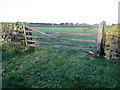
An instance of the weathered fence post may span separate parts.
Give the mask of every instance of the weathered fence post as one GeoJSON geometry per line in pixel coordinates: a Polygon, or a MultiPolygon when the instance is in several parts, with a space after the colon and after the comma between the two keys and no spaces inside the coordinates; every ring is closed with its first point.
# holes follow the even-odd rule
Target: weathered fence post
{"type": "Polygon", "coordinates": [[[24,34],[26,46],[28,46],[26,33],[25,27],[24,23],[23,26],[24,34]]]}
{"type": "Polygon", "coordinates": [[[101,56],[105,55],[104,54],[104,50],[105,40],[104,32],[106,24],[106,22],[104,21],[100,23],[99,26],[97,40],[97,53],[101,56]]]}

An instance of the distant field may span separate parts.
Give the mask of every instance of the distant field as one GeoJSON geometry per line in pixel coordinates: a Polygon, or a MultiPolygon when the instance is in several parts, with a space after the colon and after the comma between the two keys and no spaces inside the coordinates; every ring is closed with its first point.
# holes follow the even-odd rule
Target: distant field
{"type": "MultiPolygon", "coordinates": [[[[83,27],[85,28],[74,28],[76,27],[72,28],[73,27],[69,28],[71,27],[66,28],[62,27],[32,27],[32,28],[46,32],[78,32],[82,30],[89,29],[89,28],[85,27],[87,28],[83,27]]],[[[96,29],[93,31],[97,33],[96,30],[98,28],[91,28],[90,31],[94,29],[96,29]]]]}

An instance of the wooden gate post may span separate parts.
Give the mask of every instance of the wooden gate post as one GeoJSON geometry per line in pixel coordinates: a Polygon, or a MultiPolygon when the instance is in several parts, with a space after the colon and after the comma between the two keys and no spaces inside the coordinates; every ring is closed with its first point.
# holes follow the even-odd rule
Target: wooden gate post
{"type": "Polygon", "coordinates": [[[97,54],[98,52],[99,56],[103,56],[105,54],[104,51],[105,39],[104,32],[106,24],[106,22],[104,21],[100,23],[99,26],[97,40],[97,54]]]}
{"type": "Polygon", "coordinates": [[[23,25],[24,35],[25,39],[26,47],[28,46],[26,33],[25,27],[24,23],[23,25]]]}

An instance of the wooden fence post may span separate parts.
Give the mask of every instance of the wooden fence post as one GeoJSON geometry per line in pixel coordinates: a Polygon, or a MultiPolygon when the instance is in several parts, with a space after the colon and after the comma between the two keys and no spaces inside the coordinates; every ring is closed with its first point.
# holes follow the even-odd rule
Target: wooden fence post
{"type": "Polygon", "coordinates": [[[104,21],[100,23],[99,26],[97,40],[97,54],[98,52],[99,56],[103,56],[105,54],[104,51],[105,39],[104,32],[106,24],[106,22],[104,21]]]}
{"type": "Polygon", "coordinates": [[[28,46],[26,33],[25,27],[24,23],[23,25],[24,35],[25,39],[26,47],[28,46]]]}

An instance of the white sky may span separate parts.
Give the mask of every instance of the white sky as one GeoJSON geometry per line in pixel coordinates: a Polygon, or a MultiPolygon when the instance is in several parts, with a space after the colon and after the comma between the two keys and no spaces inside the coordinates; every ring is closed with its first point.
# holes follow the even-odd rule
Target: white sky
{"type": "Polygon", "coordinates": [[[33,22],[50,23],[58,23],[65,22],[82,23],[88,23],[92,24],[99,23],[104,20],[105,22],[106,20],[107,24],[117,23],[118,19],[118,1],[120,1],[120,0],[0,0],[0,22],[14,22],[18,21],[33,22]]]}

